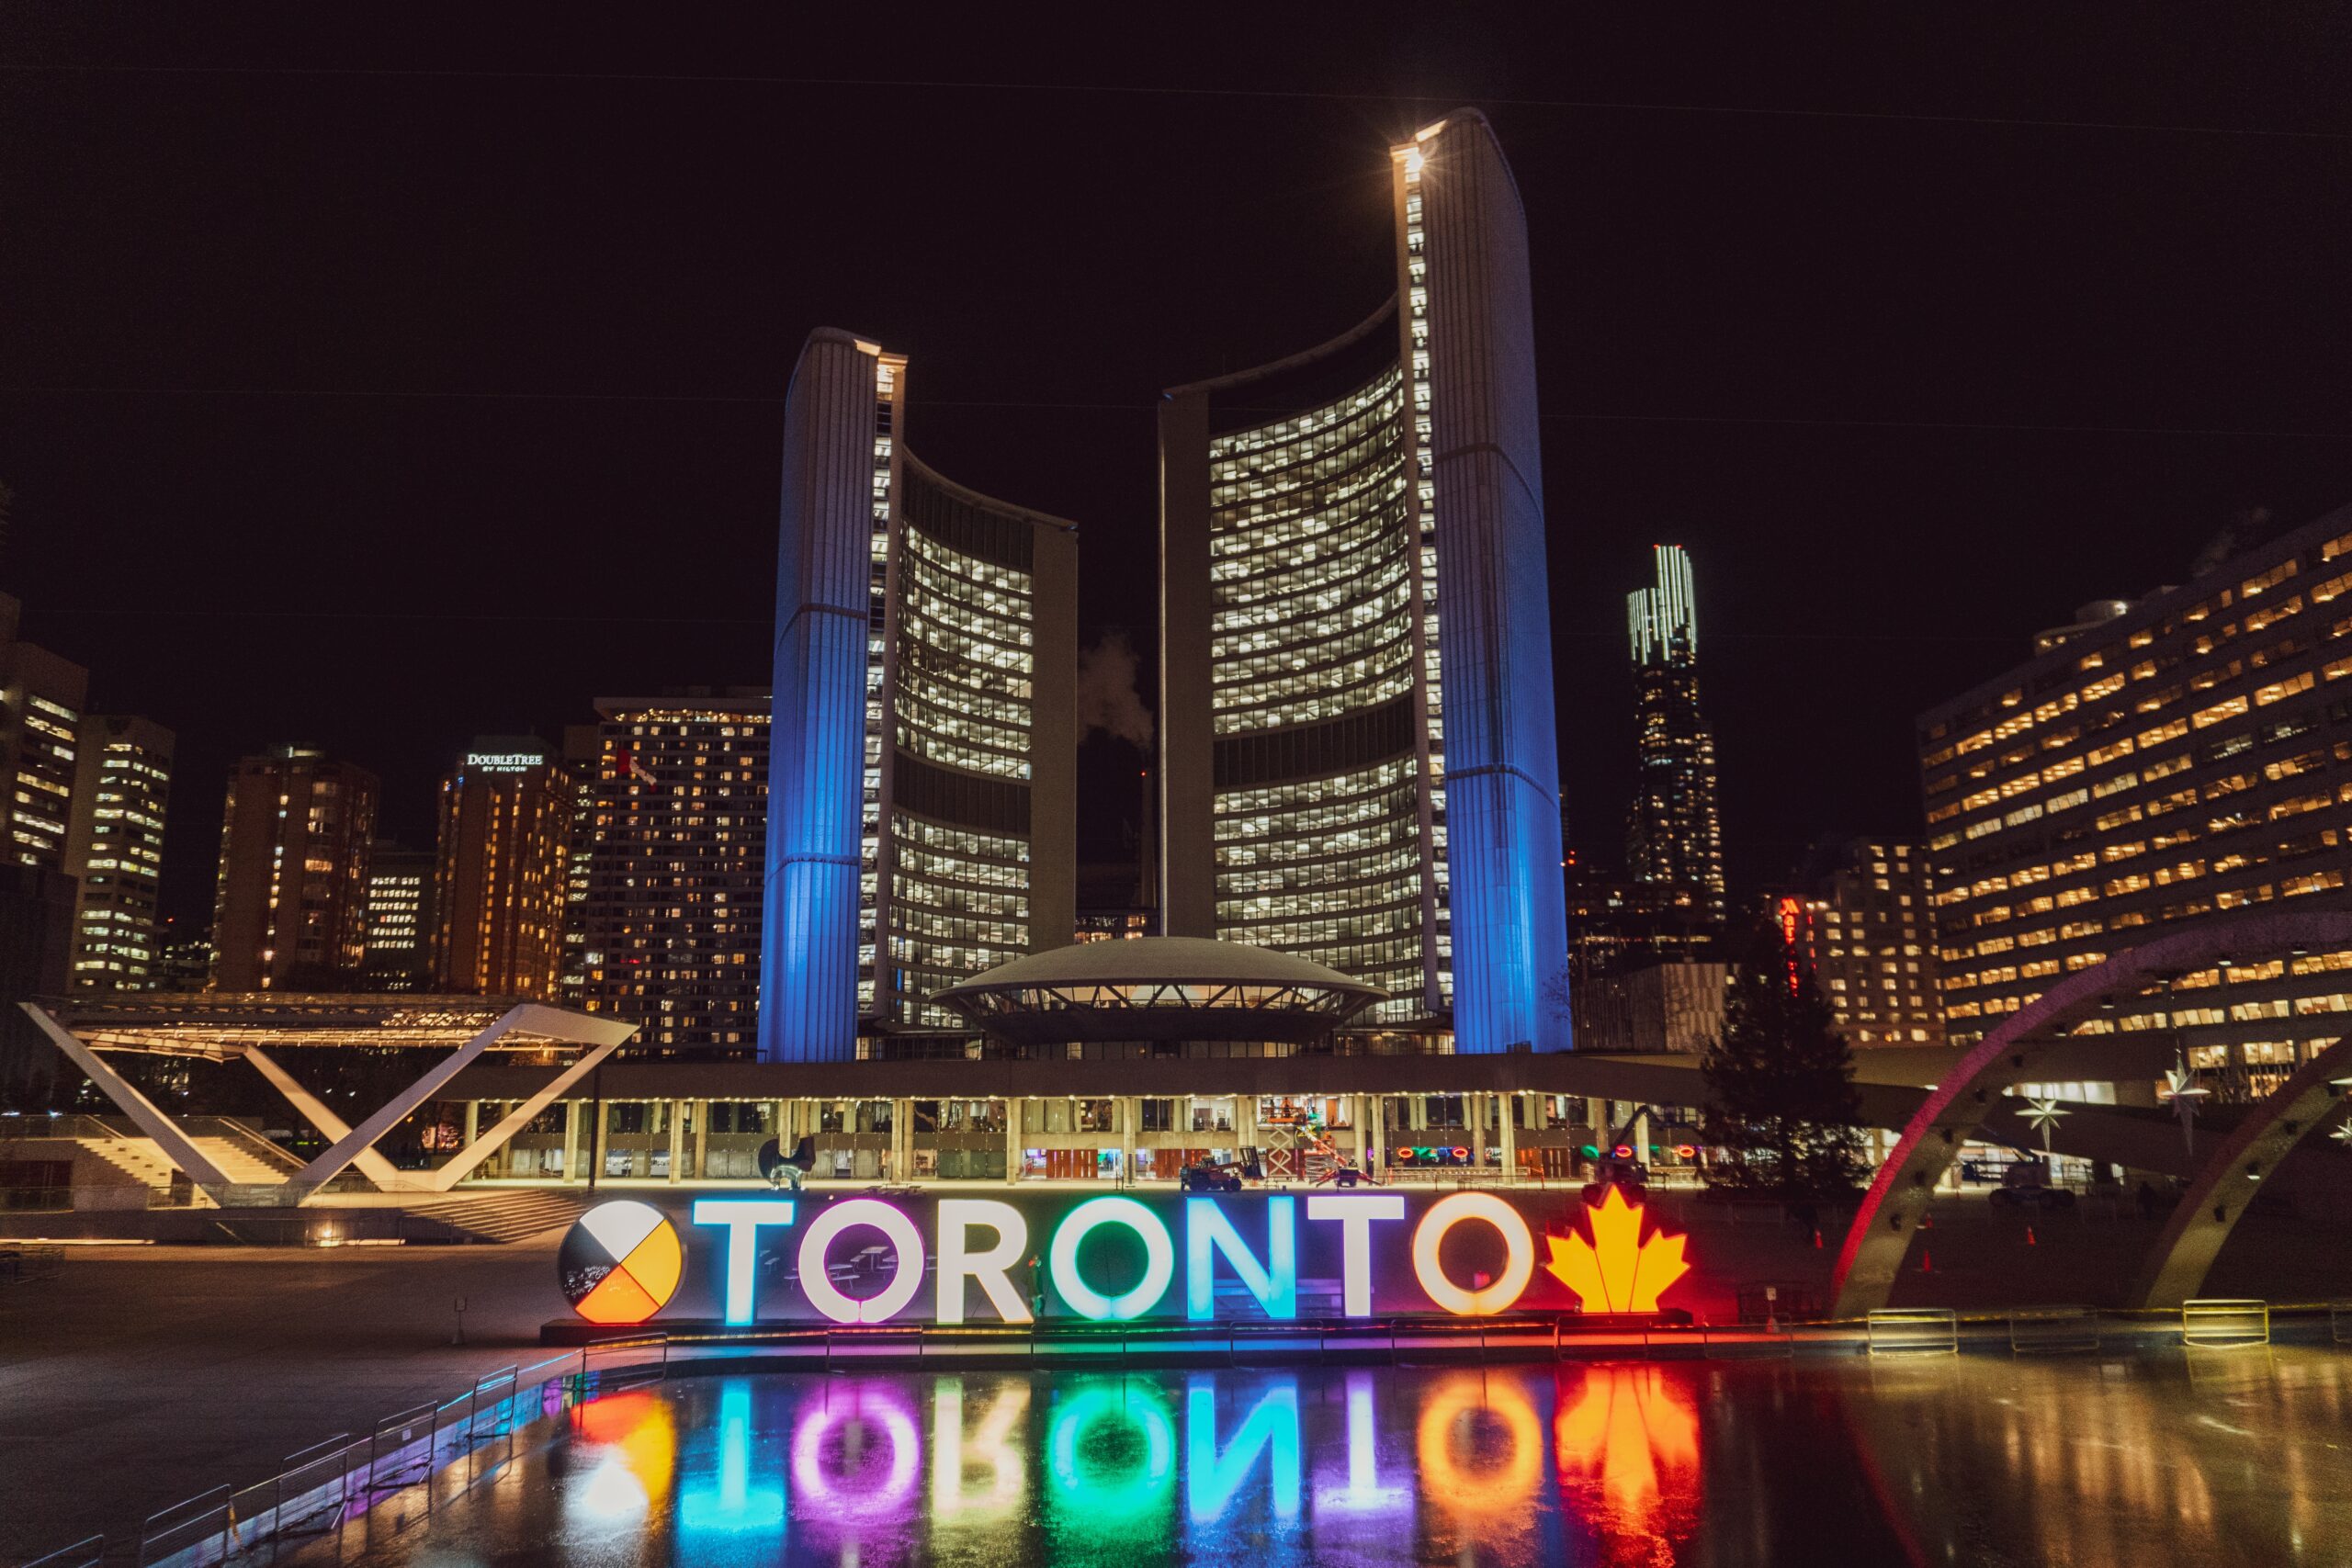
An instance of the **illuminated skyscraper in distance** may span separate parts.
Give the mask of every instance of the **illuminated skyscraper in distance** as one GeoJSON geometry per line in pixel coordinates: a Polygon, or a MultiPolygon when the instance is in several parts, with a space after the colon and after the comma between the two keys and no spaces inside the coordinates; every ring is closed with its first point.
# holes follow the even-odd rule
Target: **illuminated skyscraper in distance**
{"type": "Polygon", "coordinates": [[[1692,568],[1680,546],[1655,547],[1656,584],[1628,595],[1629,637],[1636,693],[1638,777],[1628,825],[1628,862],[1633,881],[1666,887],[1673,900],[1703,908],[1713,919],[1723,919],[1726,908],[1713,738],[1698,706],[1697,637],[1692,568]]]}
{"type": "Polygon", "coordinates": [[[1570,1044],[1548,593],[1525,224],[1515,185],[1490,127],[1476,111],[1460,111],[1389,151],[1396,291],[1356,328],[1319,346],[1256,369],[1168,391],[1161,408],[1160,856],[1165,931],[1260,944],[1330,966],[1390,992],[1371,1016],[1382,1027],[1445,1035],[1464,1053],[1570,1044]]]}
{"type": "Polygon", "coordinates": [[[1076,540],[1073,525],[981,496],[941,477],[905,448],[906,359],[840,331],[820,329],[803,349],[787,398],[781,513],[760,1036],[763,1061],[853,1060],[858,1034],[962,1028],[961,1017],[927,1002],[938,988],[1012,958],[1069,942],[1075,919],[1076,540]]]}

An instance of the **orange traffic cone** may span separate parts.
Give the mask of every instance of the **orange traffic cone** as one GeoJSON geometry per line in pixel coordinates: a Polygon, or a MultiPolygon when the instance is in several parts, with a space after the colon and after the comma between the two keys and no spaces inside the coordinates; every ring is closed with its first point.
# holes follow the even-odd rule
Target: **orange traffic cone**
{"type": "Polygon", "coordinates": [[[2037,1245],[2034,1231],[2031,1225],[2027,1225],[2025,1233],[2025,1245],[2030,1247],[2037,1245]]]}
{"type": "Polygon", "coordinates": [[[1823,1246],[1822,1233],[1817,1227],[1813,1233],[1813,1246],[1815,1249],[1821,1249],[1823,1246]]]}
{"type": "Polygon", "coordinates": [[[1922,1269],[1922,1273],[1932,1273],[1932,1256],[1931,1251],[1923,1251],[1922,1269]]]}

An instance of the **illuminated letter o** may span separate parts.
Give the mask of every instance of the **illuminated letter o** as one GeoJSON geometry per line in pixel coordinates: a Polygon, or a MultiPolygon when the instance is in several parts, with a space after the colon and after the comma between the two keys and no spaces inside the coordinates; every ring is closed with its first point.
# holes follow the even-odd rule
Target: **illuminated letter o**
{"type": "Polygon", "coordinates": [[[1413,1267],[1422,1288],[1433,1303],[1456,1315],[1487,1315],[1506,1309],[1518,1298],[1531,1280],[1534,1263],[1533,1239],[1524,1220],[1513,1207],[1489,1192],[1462,1192],[1444,1198],[1431,1207],[1416,1229],[1412,1245],[1413,1267]],[[1465,1290],[1445,1277],[1440,1263],[1440,1247],[1444,1235],[1455,1224],[1475,1219],[1491,1224],[1503,1238],[1508,1257],[1500,1278],[1482,1290],[1465,1290]]]}
{"type": "Polygon", "coordinates": [[[1107,1197],[1086,1201],[1069,1213],[1056,1231],[1049,1250],[1049,1268],[1055,1289],[1061,1298],[1091,1320],[1130,1320],[1150,1310],[1165,1294],[1173,1278],[1175,1251],[1166,1225],[1149,1209],[1133,1199],[1107,1197]],[[1145,1276],[1134,1289],[1117,1297],[1105,1297],[1081,1280],[1077,1264],[1078,1247],[1087,1234],[1103,1224],[1125,1224],[1137,1235],[1146,1250],[1145,1276]]]}
{"type": "Polygon", "coordinates": [[[805,1232],[798,1252],[798,1280],[804,1294],[826,1317],[842,1324],[887,1322],[910,1303],[922,1283],[926,1269],[922,1237],[914,1224],[900,1211],[875,1199],[854,1199],[829,1206],[805,1232]],[[830,1245],[844,1230],[864,1224],[881,1230],[895,1250],[895,1271],[890,1284],[876,1296],[862,1300],[848,1296],[832,1284],[826,1261],[830,1245]]]}

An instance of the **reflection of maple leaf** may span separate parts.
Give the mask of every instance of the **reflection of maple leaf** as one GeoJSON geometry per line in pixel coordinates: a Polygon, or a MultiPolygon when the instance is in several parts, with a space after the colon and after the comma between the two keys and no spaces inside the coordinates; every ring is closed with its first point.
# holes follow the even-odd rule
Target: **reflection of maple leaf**
{"type": "Polygon", "coordinates": [[[1627,1204],[1620,1189],[1611,1184],[1601,1204],[1586,1210],[1593,1238],[1589,1243],[1581,1233],[1546,1236],[1551,1257],[1545,1268],[1578,1295],[1584,1312],[1646,1313],[1658,1311],[1658,1295],[1690,1269],[1683,1257],[1685,1236],[1655,1232],[1645,1240],[1641,1237],[1644,1206],[1627,1204]]]}

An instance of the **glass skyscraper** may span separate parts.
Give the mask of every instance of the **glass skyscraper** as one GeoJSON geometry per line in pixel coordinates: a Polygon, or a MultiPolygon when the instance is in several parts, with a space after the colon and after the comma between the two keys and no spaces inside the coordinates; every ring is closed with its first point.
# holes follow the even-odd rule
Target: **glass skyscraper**
{"type": "Polygon", "coordinates": [[[1628,825],[1628,861],[1632,881],[1661,887],[1668,902],[1702,909],[1714,921],[1723,920],[1726,908],[1713,739],[1699,706],[1694,585],[1689,556],[1679,545],[1655,547],[1656,584],[1628,595],[1629,638],[1636,696],[1638,777],[1628,825]]]}
{"type": "Polygon", "coordinates": [[[1389,992],[1371,1016],[1380,1027],[1450,1037],[1457,1051],[1561,1050],[1570,1043],[1548,595],[1524,219],[1509,169],[1484,118],[1460,111],[1390,151],[1396,292],[1357,327],[1329,343],[1256,369],[1168,391],[1161,409],[1160,868],[1164,931],[1250,942],[1325,964],[1389,992]]]}
{"type": "Polygon", "coordinates": [[[820,330],[803,350],[786,401],[760,1046],[763,1061],[850,1060],[859,1035],[962,1028],[960,1017],[928,1002],[938,988],[1026,953],[1069,944],[1075,927],[1076,539],[1073,525],[984,497],[941,477],[905,448],[906,358],[838,331],[820,330]]]}

